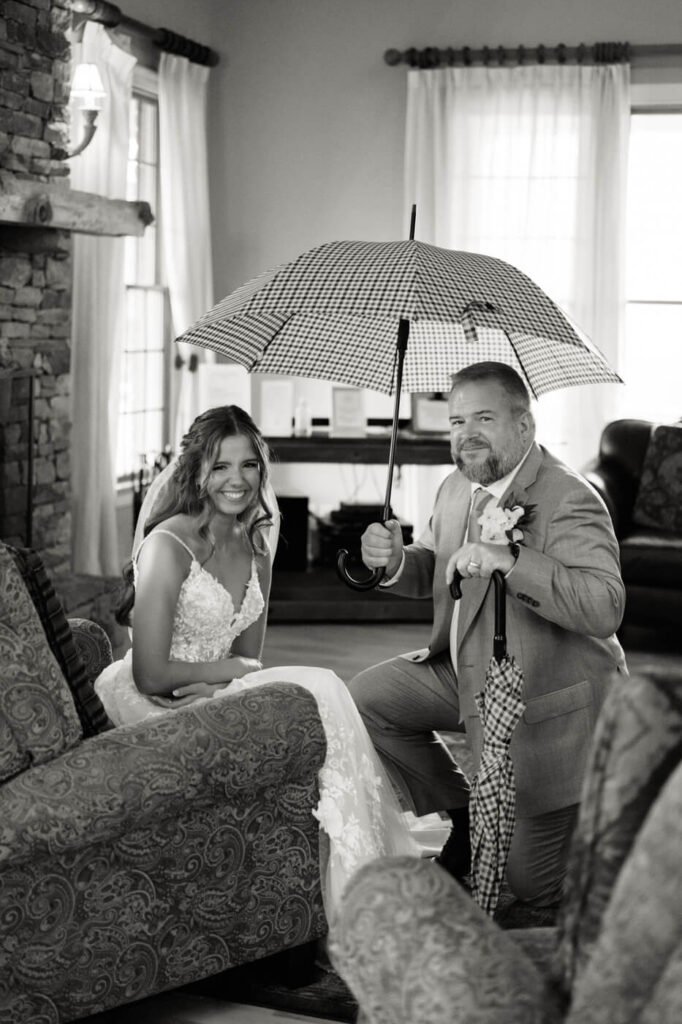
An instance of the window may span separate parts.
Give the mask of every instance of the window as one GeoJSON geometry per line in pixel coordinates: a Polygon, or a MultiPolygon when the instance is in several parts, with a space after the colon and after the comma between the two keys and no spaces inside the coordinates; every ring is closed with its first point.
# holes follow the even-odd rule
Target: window
{"type": "Polygon", "coordinates": [[[629,165],[626,340],[622,375],[626,383],[623,407],[626,415],[657,421],[674,421],[682,417],[682,212],[682,106],[650,107],[634,107],[632,116],[629,165]]]}
{"type": "MultiPolygon", "coordinates": [[[[117,476],[120,482],[127,481],[148,460],[152,461],[164,449],[169,437],[168,415],[169,373],[169,323],[167,290],[162,284],[158,226],[155,220],[140,237],[126,236],[125,243],[126,328],[122,359],[118,423],[117,476]]],[[[158,105],[156,91],[156,76],[139,68],[136,75],[131,104],[127,191],[128,200],[147,200],[157,216],[159,185],[158,105]]]]}

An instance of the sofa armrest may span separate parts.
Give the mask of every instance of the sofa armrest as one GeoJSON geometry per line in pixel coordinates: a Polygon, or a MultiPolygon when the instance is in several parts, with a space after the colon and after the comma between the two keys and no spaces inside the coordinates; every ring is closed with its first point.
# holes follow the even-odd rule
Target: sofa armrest
{"type": "Polygon", "coordinates": [[[69,618],[69,623],[75,645],[84,667],[89,683],[93,684],[99,675],[113,660],[111,642],[105,630],[98,624],[90,620],[82,618],[69,618]]]}
{"type": "Polygon", "coordinates": [[[29,769],[0,787],[0,864],[19,863],[33,857],[54,854],[112,840],[152,821],[177,816],[189,806],[200,808],[227,801],[238,807],[259,798],[267,814],[269,788],[306,781],[322,767],[326,751],[326,741],[314,696],[293,683],[274,683],[168,713],[151,721],[120,727],[91,738],[52,761],[29,769]]]}

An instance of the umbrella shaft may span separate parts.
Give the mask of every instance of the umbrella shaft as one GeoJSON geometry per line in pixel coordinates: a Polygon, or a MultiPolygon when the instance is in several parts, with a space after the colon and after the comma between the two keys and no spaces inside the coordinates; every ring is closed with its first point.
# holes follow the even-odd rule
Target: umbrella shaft
{"type": "Polygon", "coordinates": [[[383,514],[384,521],[394,518],[391,507],[391,494],[399,418],[403,370],[404,361],[409,337],[409,320],[400,318],[396,343],[397,358],[394,393],[395,397],[389,456],[387,482],[383,514]]]}

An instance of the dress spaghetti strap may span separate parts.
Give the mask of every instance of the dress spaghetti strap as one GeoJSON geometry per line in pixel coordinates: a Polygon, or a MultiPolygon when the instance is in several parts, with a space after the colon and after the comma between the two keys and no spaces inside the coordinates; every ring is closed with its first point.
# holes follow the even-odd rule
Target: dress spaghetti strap
{"type": "Polygon", "coordinates": [[[198,561],[191,549],[184,541],[170,530],[161,528],[157,528],[146,536],[141,542],[133,559],[133,563],[134,583],[137,584],[137,574],[138,576],[137,562],[141,549],[150,537],[159,534],[165,534],[175,539],[189,554],[193,562],[198,561]]]}

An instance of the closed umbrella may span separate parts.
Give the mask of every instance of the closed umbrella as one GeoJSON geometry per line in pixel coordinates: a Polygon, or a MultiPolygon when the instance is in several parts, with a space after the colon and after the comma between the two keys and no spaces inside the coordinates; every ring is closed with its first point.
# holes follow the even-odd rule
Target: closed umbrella
{"type": "MultiPolygon", "coordinates": [[[[375,390],[395,396],[384,519],[392,518],[390,501],[401,392],[448,392],[452,373],[476,361],[493,360],[508,363],[518,371],[534,396],[571,385],[621,381],[602,355],[546,294],[525,274],[502,260],[474,253],[445,249],[410,239],[396,242],[337,241],[323,244],[239,287],[206,313],[176,340],[209,348],[250,371],[311,377],[375,390]]],[[[384,573],[379,569],[366,581],[352,581],[341,567],[347,582],[358,589],[373,588],[384,573]]]]}
{"type": "Polygon", "coordinates": [[[515,787],[513,766],[509,750],[513,731],[525,707],[522,697],[523,675],[514,658],[506,651],[505,580],[501,572],[495,571],[492,576],[495,588],[495,629],[493,656],[486,672],[484,686],[475,696],[481,723],[483,738],[480,764],[472,782],[470,802],[470,827],[472,854],[471,887],[473,898],[490,915],[494,914],[503,880],[514,828],[515,814],[515,787]]]}

